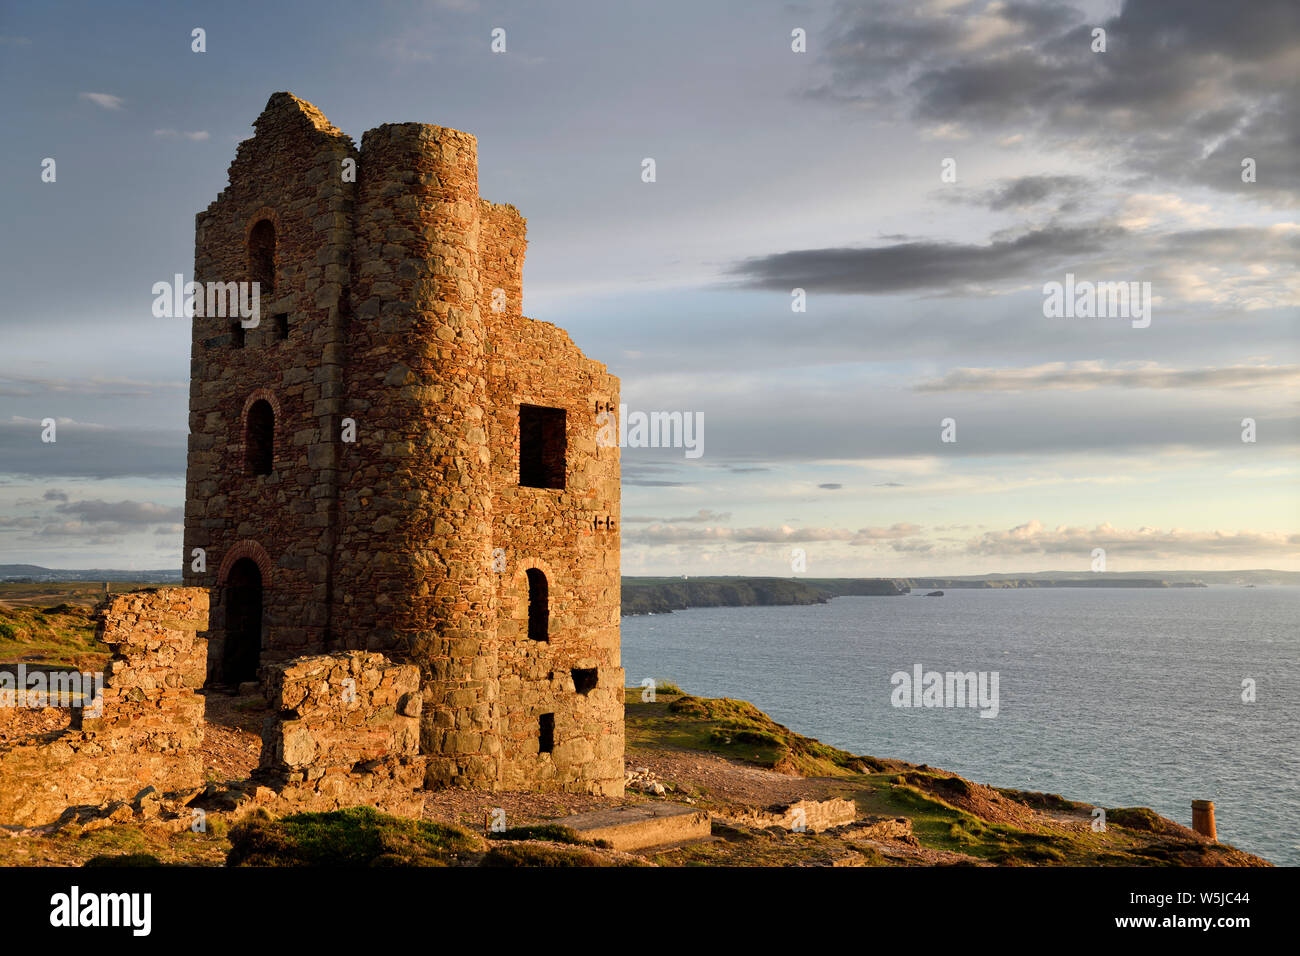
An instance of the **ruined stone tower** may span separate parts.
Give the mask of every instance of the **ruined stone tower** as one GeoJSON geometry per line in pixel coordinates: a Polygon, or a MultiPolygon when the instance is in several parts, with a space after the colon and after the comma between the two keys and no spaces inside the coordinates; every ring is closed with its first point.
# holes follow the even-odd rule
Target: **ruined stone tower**
{"type": "Polygon", "coordinates": [[[254,679],[261,663],[342,650],[375,650],[421,669],[421,751],[429,757],[426,784],[622,793],[624,671],[619,667],[619,448],[597,446],[597,414],[618,405],[618,380],[579,351],[561,329],[521,315],[525,222],[515,208],[479,199],[476,138],[452,129],[413,123],[384,125],[364,133],[360,150],[316,108],[288,93],[275,93],[229,168],[229,185],[196,220],[195,282],[260,282],[259,321],[254,328],[234,317],[196,313],[193,326],[185,543],[187,584],[212,588],[209,683],[232,684],[254,679]]]}

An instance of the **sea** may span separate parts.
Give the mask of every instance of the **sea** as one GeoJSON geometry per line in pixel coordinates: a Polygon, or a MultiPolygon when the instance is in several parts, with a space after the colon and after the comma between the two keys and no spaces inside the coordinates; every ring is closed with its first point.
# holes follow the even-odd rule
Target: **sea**
{"type": "Polygon", "coordinates": [[[943,596],[840,597],[820,605],[694,609],[622,619],[622,659],[630,686],[650,678],[671,680],[691,694],[746,699],[792,730],[855,753],[928,764],[990,785],[1053,793],[1101,807],[1145,806],[1190,827],[1192,800],[1214,800],[1219,839],[1280,865],[1300,866],[1300,587],[948,589],[943,596]],[[982,672],[989,692],[997,675],[997,709],[926,706],[895,675],[915,676],[917,665],[924,672],[982,672]]]}

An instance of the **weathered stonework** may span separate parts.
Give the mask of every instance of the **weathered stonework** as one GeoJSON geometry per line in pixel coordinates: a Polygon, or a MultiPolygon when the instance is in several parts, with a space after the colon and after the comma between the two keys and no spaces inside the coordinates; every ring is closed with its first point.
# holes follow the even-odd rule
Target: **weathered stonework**
{"type": "Polygon", "coordinates": [[[370,804],[390,812],[418,815],[422,799],[416,792],[423,784],[426,758],[419,754],[420,672],[415,665],[395,665],[379,654],[354,651],[295,659],[291,662],[268,665],[264,691],[273,713],[265,719],[260,765],[252,780],[277,792],[278,802],[298,811],[325,811],[358,804],[370,804]]]}
{"type": "Polygon", "coordinates": [[[202,783],[202,763],[197,751],[203,740],[204,701],[196,692],[203,678],[206,649],[199,633],[207,626],[208,592],[201,588],[167,588],[117,595],[100,608],[96,635],[110,646],[113,656],[107,668],[99,716],[86,716],[81,709],[74,710],[71,728],[0,749],[0,824],[34,826],[52,823],[70,806],[97,806],[116,801],[130,801],[148,786],[168,793],[195,788],[202,783]]]}
{"type": "Polygon", "coordinates": [[[727,820],[758,828],[779,828],[799,832],[805,831],[819,833],[825,830],[852,824],[857,818],[856,804],[851,800],[839,797],[820,801],[810,800],[801,800],[791,804],[770,806],[766,808],[731,809],[719,814],[727,820]]]}
{"type": "Polygon", "coordinates": [[[419,741],[427,783],[622,794],[623,675],[619,659],[619,448],[597,446],[598,412],[619,407],[619,382],[554,326],[522,316],[525,221],[515,208],[478,197],[476,139],[466,133],[424,124],[389,124],[364,133],[360,149],[313,106],[287,93],[276,93],[230,166],[230,184],[196,220],[196,282],[264,282],[258,327],[240,331],[231,317],[196,315],[193,326],[185,543],[186,583],[214,589],[207,678],[213,683],[237,683],[248,644],[261,667],[303,656],[367,650],[419,668],[419,741]]]}

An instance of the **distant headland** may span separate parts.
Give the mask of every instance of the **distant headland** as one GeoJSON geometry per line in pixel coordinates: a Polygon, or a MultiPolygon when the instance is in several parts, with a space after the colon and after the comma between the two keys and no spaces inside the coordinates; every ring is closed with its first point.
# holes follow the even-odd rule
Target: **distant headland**
{"type": "Polygon", "coordinates": [[[820,604],[841,596],[898,596],[937,590],[1013,588],[1195,588],[1218,586],[1286,585],[1300,587],[1300,572],[1260,569],[1236,571],[1164,571],[1129,573],[1053,572],[1014,573],[942,577],[846,578],[716,576],[696,577],[622,577],[622,611],[623,615],[658,614],[689,608],[820,604]]]}

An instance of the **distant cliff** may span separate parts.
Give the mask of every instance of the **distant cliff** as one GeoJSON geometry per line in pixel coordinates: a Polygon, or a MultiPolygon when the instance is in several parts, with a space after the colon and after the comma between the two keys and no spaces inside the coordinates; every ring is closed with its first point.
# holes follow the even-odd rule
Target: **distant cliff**
{"type": "Polygon", "coordinates": [[[623,577],[621,585],[623,615],[658,614],[694,607],[727,607],[818,604],[840,596],[894,596],[940,589],[999,588],[1171,588],[1206,587],[1203,582],[1170,580],[1101,574],[1087,577],[1007,576],[891,579],[857,578],[696,577],[686,578],[644,577],[623,577]]]}
{"type": "Polygon", "coordinates": [[[819,604],[841,595],[896,595],[906,593],[906,589],[890,579],[856,579],[840,582],[844,589],[833,590],[799,579],[759,577],[625,578],[621,586],[622,614],[658,614],[693,607],[724,607],[819,604]]]}
{"type": "Polygon", "coordinates": [[[1152,578],[1100,577],[1084,578],[1039,578],[1035,577],[1013,578],[1008,577],[974,578],[921,578],[903,579],[902,583],[916,589],[946,588],[950,589],[971,588],[1173,588],[1206,587],[1205,583],[1198,581],[1172,581],[1152,578]]]}

